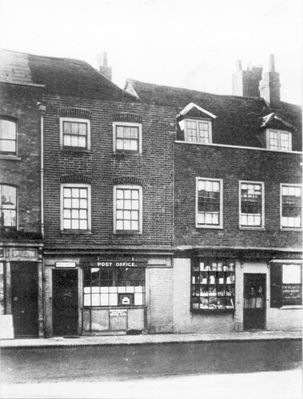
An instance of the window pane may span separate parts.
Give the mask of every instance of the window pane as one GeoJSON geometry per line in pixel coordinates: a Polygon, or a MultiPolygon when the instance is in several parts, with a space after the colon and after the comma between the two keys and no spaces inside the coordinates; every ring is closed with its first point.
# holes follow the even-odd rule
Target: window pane
{"type": "Polygon", "coordinates": [[[64,121],[63,124],[63,145],[66,146],[70,146],[83,148],[87,148],[88,125],[88,123],[78,122],[74,121],[72,122],[68,121],[64,121]]]}
{"type": "Polygon", "coordinates": [[[17,140],[16,139],[16,123],[12,121],[6,120],[1,120],[0,123],[0,140],[3,139],[17,140]]]}
{"type": "Polygon", "coordinates": [[[284,264],[283,266],[282,283],[285,284],[301,284],[301,265],[297,264],[298,265],[292,264],[284,264]]]}
{"type": "Polygon", "coordinates": [[[63,188],[65,197],[63,201],[63,218],[64,216],[63,227],[65,229],[88,229],[88,188],[80,188],[74,187],[72,188],[63,188]]]}
{"type": "Polygon", "coordinates": [[[241,216],[240,220],[242,226],[253,226],[257,227],[262,225],[262,188],[261,184],[241,183],[241,216]]]}
{"type": "Polygon", "coordinates": [[[197,223],[203,225],[219,225],[220,221],[220,181],[200,180],[198,183],[198,208],[197,223]]]}
{"type": "Polygon", "coordinates": [[[282,186],[282,216],[281,223],[282,227],[290,227],[288,228],[297,227],[301,227],[301,187],[293,186],[282,186]]]}

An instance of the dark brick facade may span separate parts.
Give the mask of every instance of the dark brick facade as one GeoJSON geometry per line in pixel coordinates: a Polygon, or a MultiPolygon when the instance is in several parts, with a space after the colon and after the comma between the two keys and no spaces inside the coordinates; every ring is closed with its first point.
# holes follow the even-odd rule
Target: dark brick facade
{"type": "Polygon", "coordinates": [[[201,145],[194,145],[183,143],[176,143],[175,150],[175,245],[180,246],[185,245],[201,247],[244,247],[248,249],[252,247],[285,248],[300,248],[301,242],[301,232],[291,231],[280,231],[280,183],[301,183],[301,156],[298,154],[239,148],[201,145]],[[195,228],[195,201],[196,177],[223,179],[223,229],[195,228]],[[239,180],[259,181],[264,182],[265,200],[265,229],[239,229],[239,180]]]}
{"type": "MultiPolygon", "coordinates": [[[[15,119],[17,123],[17,156],[0,156],[0,182],[6,184],[15,185],[17,189],[18,234],[20,238],[25,237],[40,236],[40,132],[40,115],[36,103],[41,100],[42,94],[41,89],[28,86],[10,85],[5,83],[0,85],[0,115],[3,117],[10,117],[15,119]]],[[[8,238],[12,236],[16,236],[16,232],[12,235],[7,232],[1,231],[1,235],[8,238]]]]}
{"type": "Polygon", "coordinates": [[[172,154],[174,137],[167,132],[167,116],[164,108],[126,102],[105,102],[93,99],[83,99],[67,97],[58,98],[49,96],[46,100],[47,108],[45,120],[45,249],[57,248],[80,249],[88,249],[117,248],[123,246],[142,248],[169,248],[172,244],[173,208],[173,159],[172,154]],[[77,234],[60,231],[60,182],[87,182],[91,184],[91,191],[92,227],[91,231],[77,234]],[[114,184],[141,184],[143,191],[143,229],[142,234],[130,235],[113,234],[113,188],[114,184]],[[69,151],[60,148],[59,129],[59,112],[66,107],[86,108],[91,114],[91,151],[69,151]],[[113,154],[113,122],[121,119],[124,113],[127,117],[132,116],[131,120],[142,120],[142,154],[113,154]]]}

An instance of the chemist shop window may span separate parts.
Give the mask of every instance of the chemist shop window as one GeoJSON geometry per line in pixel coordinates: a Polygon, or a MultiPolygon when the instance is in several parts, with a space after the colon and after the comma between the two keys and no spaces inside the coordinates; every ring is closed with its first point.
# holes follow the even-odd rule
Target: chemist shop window
{"type": "Polygon", "coordinates": [[[271,293],[271,307],[302,306],[302,263],[288,263],[272,262],[270,265],[271,293]]]}
{"type": "Polygon", "coordinates": [[[145,303],[145,268],[132,268],[92,267],[84,269],[84,306],[89,307],[108,307],[143,306],[145,303]]]}
{"type": "Polygon", "coordinates": [[[235,303],[235,262],[232,260],[226,260],[205,259],[201,260],[194,260],[192,264],[192,271],[191,275],[192,279],[191,290],[191,307],[193,311],[233,311],[235,303]]]}

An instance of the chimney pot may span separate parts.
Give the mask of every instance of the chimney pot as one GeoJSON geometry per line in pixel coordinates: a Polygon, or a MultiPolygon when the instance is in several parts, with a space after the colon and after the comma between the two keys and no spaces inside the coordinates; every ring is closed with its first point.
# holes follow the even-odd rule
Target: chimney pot
{"type": "Polygon", "coordinates": [[[99,72],[105,77],[110,80],[112,79],[112,69],[109,65],[108,67],[108,59],[107,52],[102,52],[102,54],[99,54],[97,58],[98,60],[99,72]]]}
{"type": "Polygon", "coordinates": [[[275,58],[273,54],[270,54],[269,59],[269,72],[275,72],[275,58]]]}

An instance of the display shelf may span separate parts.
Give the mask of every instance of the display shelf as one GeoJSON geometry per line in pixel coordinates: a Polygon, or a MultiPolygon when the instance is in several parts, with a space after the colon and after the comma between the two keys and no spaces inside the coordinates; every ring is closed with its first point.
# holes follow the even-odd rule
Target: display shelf
{"type": "Polygon", "coordinates": [[[207,261],[201,262],[192,266],[192,311],[234,311],[235,283],[235,263],[232,261],[220,261],[216,262],[212,261],[207,261]]]}

